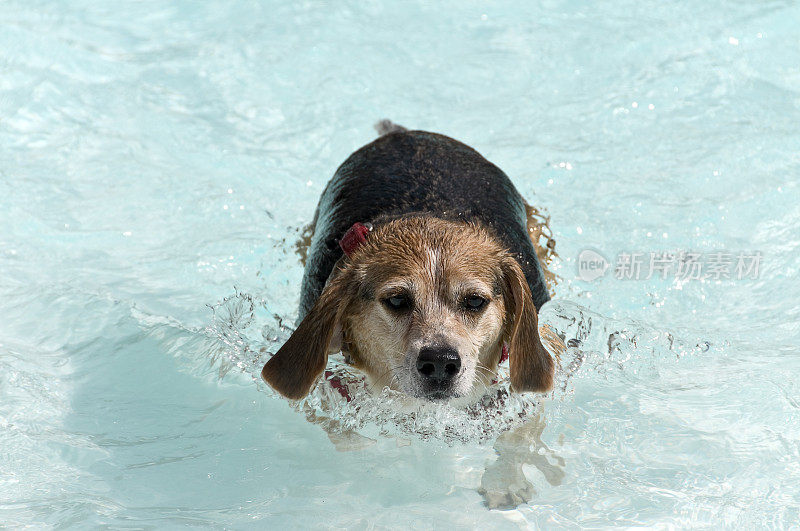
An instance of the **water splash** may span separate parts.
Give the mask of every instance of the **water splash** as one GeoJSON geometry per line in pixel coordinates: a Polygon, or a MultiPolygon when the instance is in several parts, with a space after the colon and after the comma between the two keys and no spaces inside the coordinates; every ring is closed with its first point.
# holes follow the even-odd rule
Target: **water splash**
{"type": "Polygon", "coordinates": [[[570,301],[551,301],[542,307],[539,317],[542,324],[554,330],[565,345],[565,354],[562,358],[563,377],[561,381],[564,391],[570,378],[586,363],[584,371],[603,375],[607,378],[612,377],[612,373],[634,375],[647,371],[652,378],[658,375],[659,367],[687,356],[708,352],[723,353],[729,345],[728,341],[705,338],[687,330],[671,331],[633,320],[620,320],[601,315],[570,301]]]}
{"type": "MultiPolygon", "coordinates": [[[[542,410],[541,396],[531,394],[510,393],[507,365],[499,368],[500,383],[490,387],[477,403],[465,406],[417,400],[387,388],[377,394],[371,393],[363,383],[363,375],[345,363],[341,355],[330,356],[325,376],[306,398],[294,403],[294,407],[315,422],[324,422],[327,430],[342,433],[356,432],[366,437],[394,437],[439,441],[446,444],[487,443],[502,433],[519,426],[542,410]],[[339,388],[342,384],[348,388],[344,395],[339,388]]],[[[660,365],[690,354],[720,348],[701,338],[691,339],[641,323],[610,319],[571,302],[552,301],[544,306],[540,315],[543,341],[558,361],[554,390],[545,397],[558,403],[569,399],[574,389],[574,380],[599,375],[606,378],[629,377],[640,375],[657,376],[660,365]]],[[[218,342],[218,348],[208,350],[211,362],[217,364],[220,379],[234,368],[252,378],[272,396],[279,396],[259,380],[261,367],[289,336],[293,330],[284,324],[285,319],[271,311],[265,299],[238,291],[212,307],[213,321],[202,333],[218,342]]]]}

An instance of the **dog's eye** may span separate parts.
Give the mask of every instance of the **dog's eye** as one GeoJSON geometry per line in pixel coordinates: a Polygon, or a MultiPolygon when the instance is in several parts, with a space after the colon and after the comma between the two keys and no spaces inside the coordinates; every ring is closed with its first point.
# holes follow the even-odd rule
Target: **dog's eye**
{"type": "Polygon", "coordinates": [[[465,300],[465,305],[466,309],[473,311],[477,311],[481,309],[485,306],[487,302],[484,298],[477,295],[469,295],[465,300]]]}
{"type": "Polygon", "coordinates": [[[397,294],[389,297],[383,300],[384,304],[388,307],[393,310],[402,310],[407,309],[410,305],[409,298],[405,295],[401,294],[397,294]]]}

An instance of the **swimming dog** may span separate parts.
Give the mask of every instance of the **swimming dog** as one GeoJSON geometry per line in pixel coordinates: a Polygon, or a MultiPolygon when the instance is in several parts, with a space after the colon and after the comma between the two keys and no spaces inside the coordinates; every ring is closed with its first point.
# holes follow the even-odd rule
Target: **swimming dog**
{"type": "Polygon", "coordinates": [[[544,273],[531,234],[527,205],[506,174],[469,146],[441,134],[409,130],[385,120],[378,124],[379,138],[351,154],[336,172],[322,193],[311,227],[313,233],[305,264],[298,327],[262,370],[262,378],[283,396],[297,400],[307,395],[323,373],[329,354],[341,351],[347,362],[365,373],[372,389],[379,391],[385,387],[422,399],[437,400],[478,397],[495,378],[498,364],[508,356],[512,389],[516,392],[545,392],[553,386],[554,363],[539,337],[537,310],[549,299],[544,273]]]}

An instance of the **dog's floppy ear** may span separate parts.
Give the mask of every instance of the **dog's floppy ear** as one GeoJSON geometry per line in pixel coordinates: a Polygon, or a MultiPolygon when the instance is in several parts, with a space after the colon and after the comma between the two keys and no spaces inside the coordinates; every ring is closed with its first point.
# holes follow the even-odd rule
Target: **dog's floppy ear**
{"type": "Polygon", "coordinates": [[[504,296],[506,307],[506,336],[509,343],[510,375],[513,390],[517,392],[535,391],[542,392],[550,390],[553,384],[554,362],[542,344],[538,330],[538,316],[527,281],[517,261],[513,257],[509,256],[504,259],[502,266],[505,282],[504,296]]]}
{"type": "Polygon", "coordinates": [[[287,398],[296,400],[304,397],[309,393],[326,366],[329,353],[337,351],[341,345],[341,318],[348,303],[347,286],[349,275],[343,274],[333,279],[323,290],[319,298],[291,336],[272,358],[266,363],[261,372],[262,379],[282,395],[287,398]]]}

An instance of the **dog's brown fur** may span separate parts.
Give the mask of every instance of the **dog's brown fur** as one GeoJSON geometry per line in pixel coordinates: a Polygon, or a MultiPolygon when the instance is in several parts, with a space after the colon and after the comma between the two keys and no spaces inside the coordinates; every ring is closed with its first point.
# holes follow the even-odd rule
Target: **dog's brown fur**
{"type": "MultiPolygon", "coordinates": [[[[550,226],[550,217],[543,214],[537,208],[525,203],[527,231],[543,270],[551,297],[558,282],[558,277],[548,268],[558,256],[556,249],[556,242],[550,226]]],[[[299,258],[301,264],[305,267],[308,254],[308,250],[314,235],[315,226],[313,222],[302,227],[300,236],[294,245],[295,251],[299,258]]]]}
{"type": "Polygon", "coordinates": [[[375,229],[351,257],[340,260],[322,294],[287,342],[264,367],[261,377],[282,394],[293,399],[301,398],[309,392],[324,369],[328,354],[342,349],[353,365],[365,372],[373,386],[381,390],[385,385],[412,395],[420,395],[412,377],[409,354],[426,342],[439,339],[457,346],[463,360],[464,372],[455,396],[466,396],[482,391],[493,379],[504,342],[511,347],[511,384],[516,391],[546,391],[552,387],[553,362],[539,339],[537,315],[528,284],[518,263],[489,230],[469,223],[446,221],[425,215],[394,220],[375,229]],[[413,311],[398,315],[381,302],[399,290],[407,294],[415,301],[413,311]],[[488,301],[479,314],[463,308],[464,297],[476,293],[488,301]]]}

